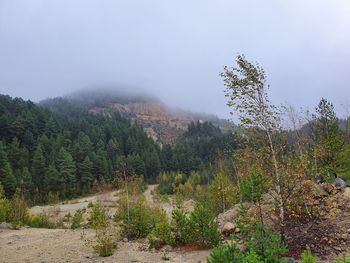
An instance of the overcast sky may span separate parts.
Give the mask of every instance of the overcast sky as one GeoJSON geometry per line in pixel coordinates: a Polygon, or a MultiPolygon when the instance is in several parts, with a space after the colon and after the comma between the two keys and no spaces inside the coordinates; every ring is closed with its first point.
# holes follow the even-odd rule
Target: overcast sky
{"type": "Polygon", "coordinates": [[[276,103],[288,102],[295,105],[313,108],[322,96],[328,98],[338,105],[350,98],[350,0],[240,0],[123,0],[0,0],[0,92],[38,101],[47,97],[60,96],[85,87],[135,87],[149,91],[168,103],[195,111],[209,112],[225,117],[229,111],[226,107],[222,81],[219,76],[223,65],[233,65],[236,53],[244,53],[248,59],[258,61],[266,70],[271,88],[271,98],[276,103]]]}

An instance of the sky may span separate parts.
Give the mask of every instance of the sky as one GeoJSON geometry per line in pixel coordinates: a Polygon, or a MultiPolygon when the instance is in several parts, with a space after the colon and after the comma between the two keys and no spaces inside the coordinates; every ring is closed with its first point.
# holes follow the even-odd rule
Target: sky
{"type": "Polygon", "coordinates": [[[337,111],[342,112],[341,105],[350,100],[350,1],[346,0],[199,0],[6,0],[0,0],[0,93],[38,101],[50,97],[61,96],[83,88],[116,88],[139,89],[155,95],[168,104],[198,112],[212,113],[227,118],[229,110],[226,105],[223,82],[219,75],[224,65],[233,66],[236,55],[243,53],[249,60],[258,62],[267,72],[271,99],[276,104],[285,103],[312,109],[323,96],[337,105],[337,111]]]}

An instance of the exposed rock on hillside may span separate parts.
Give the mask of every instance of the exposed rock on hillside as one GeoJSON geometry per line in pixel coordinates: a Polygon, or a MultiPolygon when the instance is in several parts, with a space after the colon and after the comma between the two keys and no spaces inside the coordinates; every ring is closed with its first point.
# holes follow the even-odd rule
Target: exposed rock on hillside
{"type": "Polygon", "coordinates": [[[193,121],[210,121],[221,128],[228,126],[228,122],[220,119],[214,116],[202,114],[194,114],[190,112],[180,111],[173,110],[162,103],[157,101],[153,101],[149,102],[131,102],[123,104],[121,103],[110,103],[102,107],[95,107],[90,109],[91,112],[98,113],[107,113],[111,111],[118,111],[122,116],[131,120],[144,128],[145,132],[153,139],[166,143],[172,143],[187,130],[188,124],[193,121]]]}

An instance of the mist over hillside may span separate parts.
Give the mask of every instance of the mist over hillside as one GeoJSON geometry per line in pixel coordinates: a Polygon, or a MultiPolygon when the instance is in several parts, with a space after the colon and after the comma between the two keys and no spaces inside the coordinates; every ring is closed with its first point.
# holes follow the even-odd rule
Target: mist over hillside
{"type": "Polygon", "coordinates": [[[210,122],[224,131],[232,129],[232,123],[224,119],[221,119],[213,114],[195,113],[188,110],[168,106],[155,96],[145,92],[123,89],[85,89],[62,97],[44,100],[39,104],[52,110],[60,112],[64,111],[65,105],[70,102],[71,107],[79,107],[92,113],[108,115],[117,112],[122,116],[143,127],[145,132],[153,139],[164,143],[173,143],[187,130],[188,126],[191,122],[210,122]]]}

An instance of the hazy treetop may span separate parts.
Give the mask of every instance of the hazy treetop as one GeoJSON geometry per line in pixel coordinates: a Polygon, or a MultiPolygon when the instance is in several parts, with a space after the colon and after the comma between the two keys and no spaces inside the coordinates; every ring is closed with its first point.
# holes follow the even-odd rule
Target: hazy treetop
{"type": "Polygon", "coordinates": [[[272,100],[278,103],[288,101],[298,106],[305,105],[313,108],[322,96],[338,104],[343,103],[350,94],[348,75],[350,71],[350,2],[346,0],[283,0],[262,1],[258,0],[239,1],[229,0],[178,0],[174,1],[154,0],[143,1],[71,0],[29,0],[0,0],[0,92],[31,99],[36,101],[49,97],[61,95],[86,87],[122,87],[128,89],[144,89],[168,103],[197,111],[205,111],[227,116],[228,111],[223,94],[223,83],[219,76],[223,65],[232,65],[236,53],[244,53],[248,59],[258,61],[265,69],[271,86],[272,100]]]}

